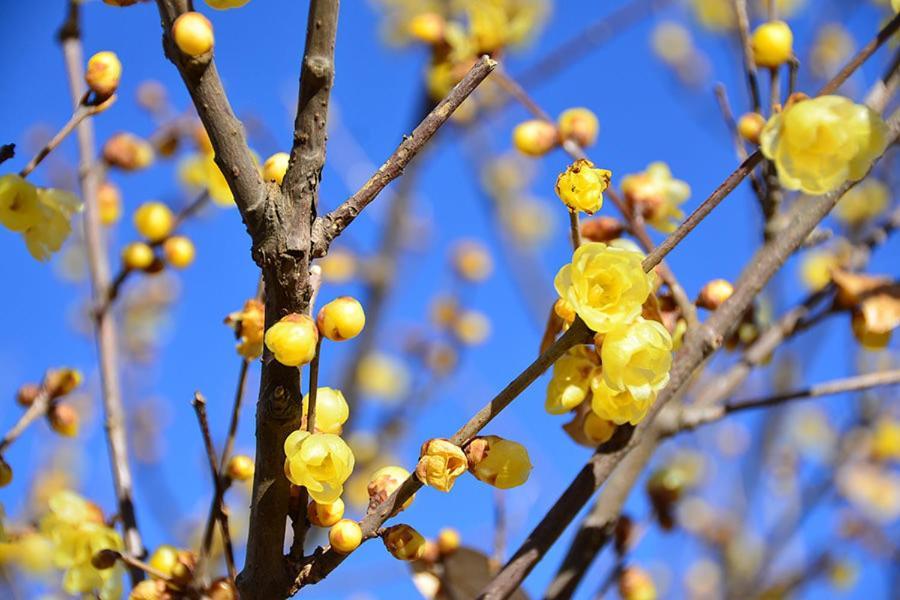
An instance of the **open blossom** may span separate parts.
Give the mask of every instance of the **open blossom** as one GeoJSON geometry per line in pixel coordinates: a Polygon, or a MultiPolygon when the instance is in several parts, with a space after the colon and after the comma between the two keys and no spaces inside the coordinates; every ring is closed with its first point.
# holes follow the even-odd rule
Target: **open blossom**
{"type": "Polygon", "coordinates": [[[605,382],[602,376],[593,378],[591,384],[592,392],[591,409],[599,418],[618,424],[629,423],[637,425],[646,415],[656,398],[656,393],[640,398],[636,398],[628,391],[617,391],[610,388],[605,382]]]}
{"type": "Polygon", "coordinates": [[[445,439],[433,439],[423,444],[416,470],[416,474],[419,480],[428,485],[444,492],[450,491],[456,479],[466,471],[468,466],[466,455],[460,447],[445,439]]]}
{"type": "Polygon", "coordinates": [[[601,349],[604,381],[609,388],[617,392],[627,392],[637,400],[642,401],[652,397],[668,383],[670,369],[672,362],[672,339],[667,329],[657,321],[639,318],[632,323],[613,330],[604,337],[601,349]]]}
{"type": "Polygon", "coordinates": [[[547,389],[545,404],[546,411],[551,414],[562,414],[571,410],[584,401],[590,388],[592,378],[599,373],[599,363],[596,353],[586,346],[578,346],[571,349],[556,361],[553,368],[553,375],[547,389]]]}
{"type": "Polygon", "coordinates": [[[352,472],[354,465],[354,456],[347,444],[337,435],[326,433],[317,433],[311,434],[305,431],[299,430],[290,434],[284,444],[285,456],[285,473],[289,480],[296,485],[306,487],[312,499],[320,503],[331,503],[338,499],[343,491],[343,485],[352,472]]]}
{"type": "Polygon", "coordinates": [[[864,105],[856,104],[844,97],[829,95],[792,103],[782,112],[771,117],[761,133],[761,148],[764,155],[775,163],[781,183],[786,188],[812,194],[824,194],[837,188],[846,181],[860,179],[866,174],[873,162],[886,148],[888,131],[884,122],[878,114],[864,105]]]}
{"type": "Polygon", "coordinates": [[[602,206],[603,199],[602,194],[608,187],[611,177],[611,171],[595,168],[591,161],[584,159],[579,159],[567,167],[565,171],[558,176],[556,184],[556,192],[560,199],[572,210],[578,210],[591,214],[599,210],[602,206]]]}
{"type": "Polygon", "coordinates": [[[673,231],[684,216],[684,212],[680,209],[680,205],[685,202],[692,192],[687,182],[673,178],[668,165],[663,162],[652,162],[644,172],[625,176],[622,180],[622,190],[628,200],[640,210],[649,224],[660,231],[667,233],[673,231]]]}
{"type": "Polygon", "coordinates": [[[72,193],[61,190],[48,188],[38,188],[29,183],[18,175],[10,174],[0,177],[0,224],[13,231],[21,233],[31,256],[40,261],[46,260],[54,253],[59,251],[71,232],[71,217],[81,209],[81,203],[72,193]]]}
{"type": "Polygon", "coordinates": [[[619,326],[630,322],[641,314],[642,305],[651,292],[652,284],[651,276],[644,272],[640,253],[595,242],[581,245],[574,253],[571,264],[563,266],[555,278],[554,284],[558,294],[572,306],[578,315],[595,332],[606,333],[619,326]]]}

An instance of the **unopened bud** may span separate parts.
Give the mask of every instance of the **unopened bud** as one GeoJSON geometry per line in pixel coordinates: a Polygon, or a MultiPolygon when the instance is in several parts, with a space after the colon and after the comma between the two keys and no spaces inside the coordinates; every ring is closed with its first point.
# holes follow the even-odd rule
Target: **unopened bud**
{"type": "Polygon", "coordinates": [[[516,149],[527,156],[539,157],[544,155],[554,148],[559,143],[559,135],[555,126],[551,123],[538,119],[532,119],[519,124],[513,129],[513,143],[516,149]]]}
{"type": "Polygon", "coordinates": [[[474,439],[470,442],[466,449],[470,472],[480,480],[501,489],[507,489],[523,484],[528,479],[532,466],[526,449],[521,444],[495,436],[482,436],[474,439]]]}
{"type": "Polygon", "coordinates": [[[601,216],[584,221],[581,225],[580,231],[583,238],[590,241],[607,243],[620,237],[625,230],[624,224],[619,220],[613,217],[605,216],[601,216]]]}
{"type": "MultiPolygon", "coordinates": [[[[369,513],[373,510],[387,499],[393,492],[397,490],[410,475],[408,471],[401,467],[397,466],[387,466],[376,471],[372,476],[368,484],[367,489],[370,498],[369,505],[369,513]]],[[[405,501],[400,510],[404,510],[411,504],[415,497],[415,494],[405,501]]]]}
{"type": "Polygon", "coordinates": [[[734,289],[731,283],[724,279],[714,279],[706,284],[701,290],[696,301],[696,306],[709,310],[715,310],[733,294],[734,289]]]}
{"type": "Polygon", "coordinates": [[[622,570],[618,580],[618,587],[622,600],[655,600],[657,597],[657,592],[653,580],[647,572],[636,566],[629,566],[622,570]]]}
{"type": "Polygon", "coordinates": [[[227,467],[227,475],[232,479],[238,481],[246,481],[252,478],[254,474],[254,462],[249,456],[243,455],[234,455],[229,461],[227,467]]]}
{"type": "Polygon", "coordinates": [[[749,112],[740,117],[737,124],[738,133],[743,139],[757,146],[760,141],[760,135],[767,120],[761,114],[754,112],[749,112]]]}
{"type": "Polygon", "coordinates": [[[307,515],[311,523],[318,527],[331,527],[343,518],[345,507],[343,500],[339,498],[332,503],[320,503],[313,501],[308,504],[307,509],[307,515]]]}
{"type": "Polygon", "coordinates": [[[459,548],[461,541],[460,534],[456,529],[450,528],[444,528],[439,531],[437,539],[437,546],[441,555],[446,556],[452,554],[459,548]]]}
{"type": "Polygon", "coordinates": [[[80,422],[79,416],[76,410],[71,405],[63,403],[55,403],[50,409],[47,415],[51,428],[57,433],[65,437],[74,437],[78,434],[80,422]]]}
{"type": "Polygon", "coordinates": [[[422,558],[425,552],[426,544],[424,537],[411,526],[404,524],[400,524],[386,529],[382,534],[382,539],[386,548],[392,556],[400,560],[409,561],[417,560],[422,558]]]}
{"type": "Polygon", "coordinates": [[[16,397],[17,403],[23,407],[30,407],[40,394],[41,387],[37,384],[29,383],[21,386],[17,392],[16,397]]]}
{"type": "Polygon", "coordinates": [[[103,148],[103,159],[108,165],[128,171],[140,170],[150,165],[154,157],[153,147],[145,140],[129,133],[122,132],[114,135],[107,141],[103,148]]]}
{"type": "Polygon", "coordinates": [[[185,12],[176,19],[172,27],[172,35],[179,50],[190,57],[197,58],[209,53],[214,45],[214,37],[212,25],[205,16],[197,12],[185,12]]]}
{"type": "Polygon", "coordinates": [[[116,92],[120,82],[122,71],[122,66],[115,52],[103,51],[95,54],[89,59],[85,74],[85,80],[89,88],[100,98],[106,98],[116,92]]]}
{"type": "Polygon", "coordinates": [[[564,139],[570,139],[574,141],[583,148],[593,145],[596,141],[599,131],[599,122],[595,114],[590,110],[586,108],[572,108],[562,112],[558,119],[558,125],[560,137],[564,139]]]}
{"type": "Polygon", "coordinates": [[[444,38],[445,22],[444,18],[440,14],[433,12],[425,12],[417,15],[410,20],[407,27],[409,33],[412,37],[425,43],[434,45],[440,43],[444,38]]]}
{"type": "Polygon", "coordinates": [[[329,532],[329,542],[334,550],[341,554],[348,554],[354,551],[360,545],[362,538],[362,532],[358,523],[348,519],[342,519],[332,526],[329,532]]]}

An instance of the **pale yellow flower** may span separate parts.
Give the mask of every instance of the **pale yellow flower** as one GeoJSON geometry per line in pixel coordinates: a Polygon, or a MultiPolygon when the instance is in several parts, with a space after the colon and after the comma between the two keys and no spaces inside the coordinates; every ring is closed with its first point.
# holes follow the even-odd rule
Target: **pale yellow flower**
{"type": "Polygon", "coordinates": [[[39,202],[41,217],[39,221],[26,228],[23,233],[27,248],[33,257],[40,261],[45,261],[54,253],[59,251],[72,230],[71,223],[72,216],[81,209],[81,203],[74,194],[61,190],[46,188],[37,190],[37,197],[39,202]]]}
{"type": "Polygon", "coordinates": [[[587,346],[577,346],[569,351],[557,360],[553,367],[553,374],[547,388],[545,404],[545,410],[551,414],[562,414],[571,410],[584,401],[591,386],[591,381],[599,371],[599,361],[595,352],[587,346]]]}
{"type": "Polygon", "coordinates": [[[327,433],[310,433],[300,430],[290,434],[284,442],[285,457],[285,473],[289,480],[296,485],[306,487],[312,499],[320,503],[331,503],[338,499],[343,492],[343,485],[352,472],[354,465],[354,456],[349,447],[339,436],[327,433]]]}
{"type": "Polygon", "coordinates": [[[602,375],[592,379],[591,384],[592,394],[591,409],[599,418],[618,424],[628,423],[635,424],[639,423],[646,415],[656,398],[655,393],[638,400],[627,391],[618,392],[610,388],[604,381],[602,375]]]}
{"type": "Polygon", "coordinates": [[[468,464],[466,456],[460,447],[445,439],[432,439],[425,443],[421,449],[419,461],[416,468],[416,474],[419,480],[427,485],[448,493],[452,488],[455,480],[467,470],[468,464]]]}
{"type": "Polygon", "coordinates": [[[629,392],[636,400],[643,401],[654,396],[669,382],[669,372],[672,362],[672,339],[667,329],[657,321],[638,318],[632,323],[618,327],[605,335],[601,349],[601,358],[603,366],[603,380],[615,392],[629,392]]]}
{"type": "Polygon", "coordinates": [[[648,223],[660,231],[667,233],[674,231],[685,213],[679,207],[691,195],[691,188],[686,182],[673,178],[668,165],[663,162],[653,162],[641,173],[626,175],[621,182],[622,190],[631,203],[639,207],[648,223]]]}
{"type": "MultiPolygon", "coordinates": [[[[340,434],[343,426],[349,416],[349,407],[341,391],[328,387],[318,387],[317,392],[315,418],[315,428],[317,432],[340,434]]],[[[302,404],[303,417],[307,417],[309,401],[309,393],[303,397],[302,404]]]]}
{"type": "Polygon", "coordinates": [[[558,196],[571,210],[578,210],[591,214],[597,211],[602,207],[603,199],[602,193],[607,189],[611,178],[611,172],[607,170],[594,168],[593,163],[585,159],[579,159],[568,166],[566,170],[558,176],[555,189],[558,196]]]}
{"type": "Polygon", "coordinates": [[[886,149],[888,130],[884,122],[878,114],[867,107],[840,96],[824,96],[794,103],[769,119],[761,134],[761,148],[766,157],[775,162],[782,185],[787,188],[818,195],[832,191],[848,180],[858,180],[864,176],[874,161],[886,149]]]}
{"type": "Polygon", "coordinates": [[[567,301],[590,328],[599,333],[606,333],[633,320],[641,314],[642,306],[652,290],[651,277],[641,268],[642,254],[593,241],[582,245],[574,252],[571,264],[564,266],[555,277],[554,285],[560,297],[567,301]]]}

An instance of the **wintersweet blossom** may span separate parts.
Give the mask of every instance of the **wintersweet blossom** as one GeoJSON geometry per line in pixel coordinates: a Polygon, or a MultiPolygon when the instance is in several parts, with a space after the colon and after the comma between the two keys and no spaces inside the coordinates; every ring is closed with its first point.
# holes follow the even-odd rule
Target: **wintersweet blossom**
{"type": "Polygon", "coordinates": [[[551,414],[562,414],[571,410],[584,401],[590,388],[593,377],[599,373],[599,361],[596,353],[587,346],[577,346],[569,351],[556,361],[553,367],[553,375],[548,385],[545,403],[545,410],[551,414]]]}
{"type": "Polygon", "coordinates": [[[569,165],[565,171],[558,176],[555,189],[558,196],[571,210],[578,210],[591,214],[597,211],[602,207],[603,199],[602,193],[607,189],[612,175],[609,170],[595,168],[591,161],[584,159],[580,159],[569,165]]]}
{"type": "Polygon", "coordinates": [[[338,499],[343,491],[343,485],[352,472],[354,465],[354,456],[349,447],[339,436],[327,433],[312,433],[300,430],[290,434],[284,442],[285,457],[285,473],[288,479],[296,485],[306,487],[312,500],[321,503],[331,503],[338,499]]]}
{"type": "Polygon", "coordinates": [[[633,322],[617,328],[606,334],[603,340],[601,351],[604,381],[609,388],[617,392],[629,392],[636,400],[643,401],[652,397],[669,382],[669,372],[672,362],[672,339],[667,329],[660,323],[656,321],[639,318],[633,322]]]}
{"type": "Polygon", "coordinates": [[[686,182],[673,178],[669,166],[663,162],[652,162],[643,172],[624,176],[621,184],[623,193],[631,203],[639,207],[648,223],[655,228],[666,233],[674,231],[678,223],[684,217],[684,213],[679,207],[691,195],[691,188],[686,182]]]}
{"type": "Polygon", "coordinates": [[[656,396],[652,394],[640,399],[636,398],[628,391],[617,391],[610,388],[601,376],[593,379],[591,383],[592,394],[591,409],[599,418],[618,424],[628,423],[637,424],[645,417],[656,396]]]}

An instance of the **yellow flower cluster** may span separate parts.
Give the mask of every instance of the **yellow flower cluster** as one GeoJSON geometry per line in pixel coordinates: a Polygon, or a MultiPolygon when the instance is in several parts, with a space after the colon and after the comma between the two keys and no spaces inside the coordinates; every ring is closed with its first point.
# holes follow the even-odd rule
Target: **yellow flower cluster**
{"type": "Polygon", "coordinates": [[[39,261],[44,261],[60,249],[71,232],[71,217],[81,209],[81,203],[74,195],[66,191],[49,188],[37,188],[15,173],[0,177],[0,223],[8,229],[21,234],[31,255],[39,261]]]}
{"type": "Polygon", "coordinates": [[[343,439],[336,435],[328,433],[312,433],[299,430],[290,434],[285,441],[284,448],[286,458],[284,471],[287,477],[293,484],[306,487],[311,498],[316,502],[326,504],[336,501],[343,492],[343,486],[353,470],[355,460],[352,452],[343,439]]]}
{"type": "Polygon", "coordinates": [[[602,193],[608,188],[612,173],[608,170],[595,168],[591,161],[584,159],[579,159],[567,167],[565,171],[558,176],[555,189],[558,196],[570,209],[576,211],[580,210],[589,214],[593,214],[601,208],[603,200],[602,193]]]}
{"type": "Polygon", "coordinates": [[[781,183],[786,188],[818,195],[832,191],[848,180],[858,180],[866,174],[875,159],[884,152],[887,142],[887,127],[879,115],[864,105],[856,104],[844,97],[829,95],[792,103],[769,119],[761,134],[761,148],[765,156],[775,163],[781,183]]]}
{"type": "Polygon", "coordinates": [[[665,233],[673,232],[684,215],[679,206],[691,195],[691,188],[686,182],[673,178],[669,166],[663,162],[653,162],[641,173],[626,175],[621,182],[622,190],[629,202],[640,209],[648,224],[665,233]]]}
{"type": "Polygon", "coordinates": [[[72,491],[64,490],[53,495],[49,500],[49,513],[40,521],[40,532],[53,543],[53,560],[56,567],[64,569],[63,588],[68,594],[89,594],[96,591],[102,600],[118,598],[121,592],[121,568],[99,570],[92,565],[91,560],[96,553],[105,549],[123,551],[122,539],[117,532],[104,524],[100,509],[72,491]]]}

